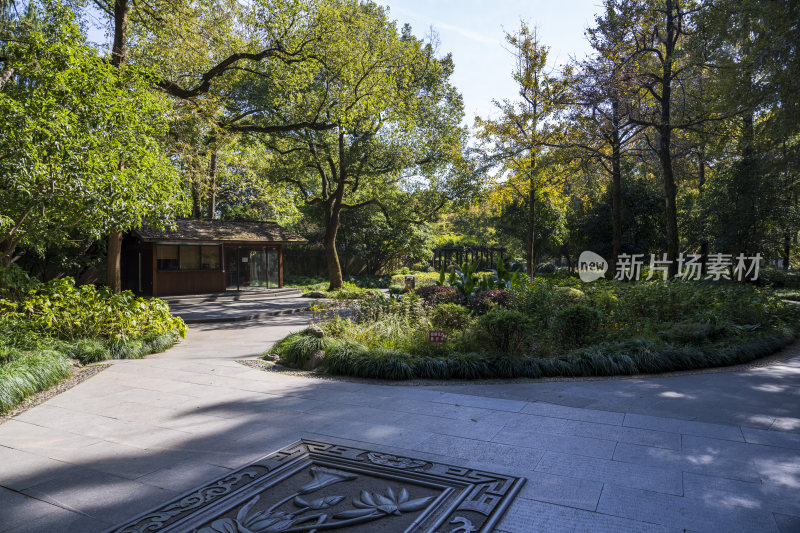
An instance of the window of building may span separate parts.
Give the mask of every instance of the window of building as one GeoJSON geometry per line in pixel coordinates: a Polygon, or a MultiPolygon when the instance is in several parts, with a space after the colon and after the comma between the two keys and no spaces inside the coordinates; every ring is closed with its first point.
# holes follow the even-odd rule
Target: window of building
{"type": "Polygon", "coordinates": [[[221,247],[217,245],[156,245],[157,269],[160,271],[197,270],[221,270],[221,247]]]}
{"type": "Polygon", "coordinates": [[[190,245],[188,246],[181,246],[179,255],[180,261],[180,270],[200,270],[200,246],[190,245]]]}
{"type": "Polygon", "coordinates": [[[204,270],[220,270],[221,268],[220,246],[216,245],[205,245],[201,247],[201,268],[204,270]]]}
{"type": "Polygon", "coordinates": [[[157,265],[157,270],[179,270],[179,247],[174,245],[156,245],[157,265]]]}

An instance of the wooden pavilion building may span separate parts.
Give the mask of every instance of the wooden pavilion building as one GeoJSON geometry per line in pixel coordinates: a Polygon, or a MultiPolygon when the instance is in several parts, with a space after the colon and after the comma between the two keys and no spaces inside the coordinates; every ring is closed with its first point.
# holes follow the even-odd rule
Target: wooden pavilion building
{"type": "Polygon", "coordinates": [[[133,231],[124,238],[122,249],[122,275],[123,287],[139,294],[154,296],[213,293],[254,288],[275,288],[283,286],[283,245],[291,243],[306,244],[305,239],[272,222],[241,222],[210,220],[178,219],[173,228],[161,230],[145,227],[133,231]]]}

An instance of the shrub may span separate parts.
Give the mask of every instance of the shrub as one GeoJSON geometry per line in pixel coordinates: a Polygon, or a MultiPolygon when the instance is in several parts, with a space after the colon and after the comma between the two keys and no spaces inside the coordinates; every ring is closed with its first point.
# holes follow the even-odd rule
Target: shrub
{"type": "Polygon", "coordinates": [[[184,337],[186,329],[182,320],[171,315],[167,303],[162,300],[137,298],[130,290],[115,295],[106,287],[87,285],[76,286],[72,278],[62,278],[38,285],[15,301],[6,300],[2,301],[3,317],[0,321],[7,328],[22,336],[32,333],[68,340],[83,338],[109,338],[136,337],[153,333],[175,333],[184,337]]]}
{"type": "Polygon", "coordinates": [[[138,338],[122,338],[106,340],[85,338],[72,342],[66,342],[61,345],[55,344],[54,348],[60,351],[68,358],[76,359],[85,365],[113,359],[136,359],[152,353],[162,352],[174,345],[178,338],[173,334],[158,334],[154,333],[138,338]]]}
{"type": "Polygon", "coordinates": [[[560,287],[553,287],[554,301],[555,308],[563,308],[571,305],[587,303],[588,298],[584,292],[576,288],[560,286],[560,287]]]}
{"type": "Polygon", "coordinates": [[[336,300],[356,300],[375,297],[381,293],[374,289],[358,287],[359,286],[349,282],[343,282],[342,287],[336,290],[327,292],[327,296],[336,300]]]}
{"type": "Polygon", "coordinates": [[[554,314],[556,305],[555,303],[554,290],[555,286],[549,282],[545,281],[535,281],[537,282],[522,285],[512,288],[510,292],[511,308],[521,312],[535,322],[539,327],[544,328],[548,327],[554,314]]]}
{"type": "Polygon", "coordinates": [[[583,344],[590,340],[598,330],[601,318],[600,313],[595,309],[589,306],[581,304],[571,304],[560,310],[554,318],[552,326],[553,332],[562,343],[571,346],[583,344]]]}
{"type": "Polygon", "coordinates": [[[177,336],[172,333],[151,333],[142,337],[141,340],[143,347],[143,353],[148,354],[159,353],[165,351],[173,346],[177,340],[177,336]]]}
{"type": "Polygon", "coordinates": [[[71,375],[71,368],[66,359],[60,353],[50,350],[45,350],[38,352],[21,354],[6,364],[0,364],[0,413],[8,411],[28,396],[54,385],[63,379],[71,375]]]}
{"type": "Polygon", "coordinates": [[[525,315],[519,311],[507,310],[493,310],[480,317],[477,322],[476,328],[485,348],[490,352],[509,353],[527,353],[532,346],[534,330],[532,321],[525,315]]]}
{"type": "Polygon", "coordinates": [[[555,264],[551,263],[541,263],[536,266],[535,270],[537,274],[551,274],[555,273],[557,268],[555,264]]]}
{"type": "Polygon", "coordinates": [[[378,295],[374,298],[362,300],[353,309],[355,319],[359,322],[376,322],[381,320],[385,317],[392,316],[399,317],[407,321],[411,325],[419,322],[425,315],[424,301],[415,293],[406,293],[397,297],[387,297],[382,294],[378,295]]]}
{"type": "Polygon", "coordinates": [[[427,286],[419,287],[415,289],[415,292],[428,303],[432,305],[443,303],[461,303],[461,296],[457,289],[453,287],[434,285],[429,285],[427,286]]]}
{"type": "Polygon", "coordinates": [[[483,314],[497,307],[508,308],[511,304],[511,299],[510,295],[506,290],[494,289],[495,290],[481,291],[473,294],[469,299],[470,308],[478,314],[483,314]]]}
{"type": "Polygon", "coordinates": [[[434,328],[449,331],[460,330],[467,326],[471,317],[468,309],[460,305],[451,303],[443,303],[435,306],[430,315],[430,321],[434,328]]]}
{"type": "Polygon", "coordinates": [[[353,343],[344,343],[329,350],[324,357],[324,364],[329,373],[348,375],[365,378],[398,380],[409,379],[414,376],[411,364],[409,363],[410,357],[407,353],[401,351],[384,349],[367,350],[361,345],[353,343]]]}
{"type": "Polygon", "coordinates": [[[330,337],[318,337],[310,335],[298,334],[292,334],[282,340],[273,347],[271,352],[279,356],[279,362],[286,366],[294,368],[304,368],[308,360],[324,350],[329,343],[330,337]]]}
{"type": "Polygon", "coordinates": [[[661,340],[668,342],[674,342],[682,344],[701,344],[710,341],[716,340],[731,332],[732,328],[726,324],[716,324],[709,322],[680,322],[676,323],[667,323],[660,327],[658,333],[661,340]]]}
{"type": "Polygon", "coordinates": [[[439,277],[438,273],[434,271],[435,272],[416,272],[404,274],[398,274],[392,275],[390,287],[392,285],[405,287],[405,278],[408,276],[414,276],[415,280],[415,288],[417,289],[428,286],[435,285],[439,277]]]}
{"type": "Polygon", "coordinates": [[[79,360],[83,364],[89,364],[107,360],[112,358],[107,344],[100,339],[81,339],[76,342],[68,346],[64,353],[66,357],[79,360]]]}

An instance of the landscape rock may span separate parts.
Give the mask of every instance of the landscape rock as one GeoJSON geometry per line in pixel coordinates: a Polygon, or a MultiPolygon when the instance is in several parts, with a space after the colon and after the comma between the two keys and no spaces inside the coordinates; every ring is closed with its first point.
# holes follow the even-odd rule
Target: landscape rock
{"type": "Polygon", "coordinates": [[[324,337],[325,335],[324,331],[320,327],[315,324],[310,324],[308,327],[301,331],[301,334],[309,336],[314,336],[320,338],[324,337]]]}

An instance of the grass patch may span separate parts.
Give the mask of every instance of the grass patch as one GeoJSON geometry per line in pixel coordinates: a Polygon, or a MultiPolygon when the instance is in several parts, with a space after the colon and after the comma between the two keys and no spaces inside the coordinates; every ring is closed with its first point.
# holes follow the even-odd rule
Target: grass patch
{"type": "Polygon", "coordinates": [[[40,350],[42,351],[22,353],[0,365],[0,413],[6,412],[14,407],[27,397],[52,386],[71,375],[71,368],[69,363],[63,355],[53,350],[40,350]]]}

